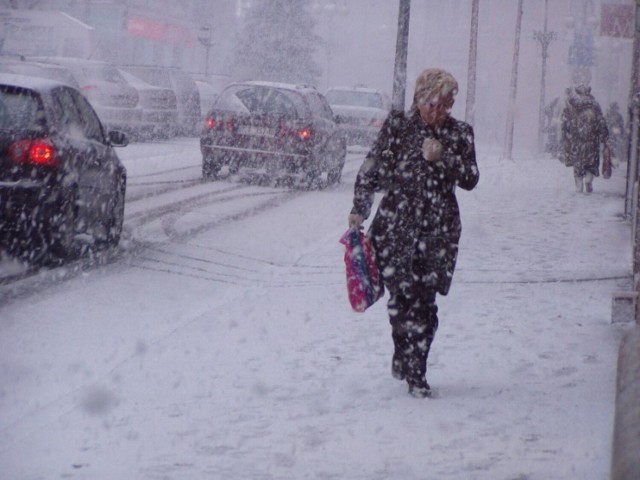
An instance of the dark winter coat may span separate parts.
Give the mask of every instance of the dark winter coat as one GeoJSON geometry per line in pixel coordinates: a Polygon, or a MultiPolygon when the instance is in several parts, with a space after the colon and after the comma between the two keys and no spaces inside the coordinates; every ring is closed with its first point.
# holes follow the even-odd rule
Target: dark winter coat
{"type": "Polygon", "coordinates": [[[404,113],[393,112],[389,115],[358,173],[355,185],[353,212],[368,218],[373,203],[375,191],[384,193],[368,233],[376,252],[376,259],[386,287],[393,293],[416,283],[435,289],[444,296],[448,293],[455,266],[461,229],[459,209],[455,193],[456,184],[466,190],[472,190],[480,179],[476,161],[472,126],[449,117],[441,127],[434,128],[426,124],[416,111],[406,117],[404,113]],[[423,158],[422,145],[426,138],[436,138],[443,146],[443,153],[439,161],[428,161],[423,158]]]}
{"type": "Polygon", "coordinates": [[[577,87],[569,91],[565,107],[561,118],[562,132],[562,146],[565,164],[575,168],[578,175],[582,176],[586,173],[590,173],[595,176],[599,176],[600,144],[606,144],[609,134],[605,119],[600,106],[592,95],[588,87],[577,87]]]}

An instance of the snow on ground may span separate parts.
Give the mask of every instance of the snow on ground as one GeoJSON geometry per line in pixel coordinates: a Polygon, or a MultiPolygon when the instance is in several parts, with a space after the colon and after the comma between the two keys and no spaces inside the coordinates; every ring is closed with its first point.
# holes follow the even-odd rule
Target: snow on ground
{"type": "MultiPolygon", "coordinates": [[[[349,310],[339,236],[345,231],[355,171],[363,155],[351,155],[348,172],[339,187],[292,197],[276,208],[202,233],[181,243],[160,242],[158,248],[170,254],[176,270],[159,252],[136,255],[0,306],[0,477],[8,479],[321,479],[600,480],[608,477],[613,423],[617,346],[627,326],[610,324],[612,291],[629,288],[631,269],[630,225],[623,218],[624,168],[617,169],[611,180],[596,179],[593,195],[574,194],[571,171],[553,159],[524,157],[508,162],[489,149],[479,149],[480,185],[472,192],[458,191],[464,225],[458,268],[449,297],[439,297],[440,325],[430,356],[428,378],[438,397],[420,400],[408,396],[406,385],[390,377],[392,346],[384,299],[362,315],[349,310]]],[[[206,205],[182,219],[208,213],[206,205]]]]}

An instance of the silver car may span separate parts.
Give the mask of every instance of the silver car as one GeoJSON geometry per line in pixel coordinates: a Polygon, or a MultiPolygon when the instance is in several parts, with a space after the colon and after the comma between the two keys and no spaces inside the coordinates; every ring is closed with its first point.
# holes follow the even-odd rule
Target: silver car
{"type": "Polygon", "coordinates": [[[79,85],[82,92],[96,111],[101,121],[108,129],[121,130],[135,137],[138,135],[142,117],[142,109],[139,105],[139,97],[136,88],[129,84],[114,65],[105,62],[63,57],[29,57],[32,60],[64,66],[73,76],[79,85]]]}
{"type": "Polygon", "coordinates": [[[142,116],[140,130],[141,137],[146,139],[151,138],[170,138],[174,136],[178,130],[178,113],[176,95],[172,89],[155,86],[148,83],[132,74],[123,70],[119,70],[121,75],[138,91],[139,103],[142,109],[142,116]]]}
{"type": "Polygon", "coordinates": [[[196,83],[190,76],[178,68],[171,67],[140,65],[121,65],[120,68],[142,79],[150,84],[166,88],[170,88],[175,92],[177,100],[179,132],[177,133],[188,136],[195,136],[199,133],[202,123],[201,115],[200,96],[196,83]]]}
{"type": "Polygon", "coordinates": [[[362,87],[335,87],[329,89],[326,94],[326,98],[332,108],[337,122],[344,133],[348,144],[368,146],[374,141],[390,109],[390,103],[387,95],[379,90],[362,87]]]}

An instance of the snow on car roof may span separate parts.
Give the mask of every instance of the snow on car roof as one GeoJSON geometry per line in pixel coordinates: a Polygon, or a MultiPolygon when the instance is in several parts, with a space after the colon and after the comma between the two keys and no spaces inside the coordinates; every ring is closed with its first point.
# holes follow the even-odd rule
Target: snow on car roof
{"type": "Polygon", "coordinates": [[[66,84],[53,80],[44,78],[22,75],[6,73],[0,73],[0,84],[7,85],[12,85],[37,90],[49,90],[55,87],[66,84]]]}
{"type": "Polygon", "coordinates": [[[316,88],[310,85],[298,84],[294,84],[281,82],[263,81],[245,81],[243,82],[238,82],[235,84],[248,85],[252,85],[269,87],[293,90],[304,90],[317,92],[316,88]]]}
{"type": "Polygon", "coordinates": [[[357,86],[353,87],[341,86],[337,86],[335,87],[331,87],[326,90],[329,91],[356,91],[374,93],[381,93],[380,90],[372,88],[357,86]]]}

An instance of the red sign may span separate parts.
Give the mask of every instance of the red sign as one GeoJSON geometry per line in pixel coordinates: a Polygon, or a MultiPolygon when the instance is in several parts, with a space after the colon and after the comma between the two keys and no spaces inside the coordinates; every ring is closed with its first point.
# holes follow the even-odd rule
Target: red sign
{"type": "Polygon", "coordinates": [[[133,35],[158,40],[162,40],[164,33],[164,24],[140,17],[132,16],[128,18],[127,31],[133,35]]]}
{"type": "Polygon", "coordinates": [[[141,17],[131,16],[127,20],[127,31],[132,35],[165,42],[190,46],[194,45],[194,40],[191,31],[185,26],[173,24],[166,24],[141,17]]]}
{"type": "Polygon", "coordinates": [[[634,6],[630,5],[612,4],[603,4],[601,7],[601,13],[600,32],[601,36],[606,36],[626,38],[633,38],[634,34],[634,6]]]}

